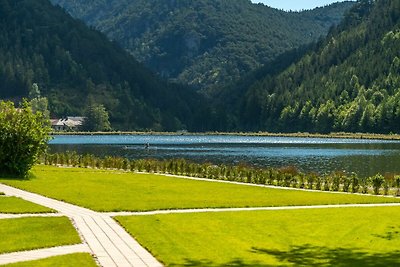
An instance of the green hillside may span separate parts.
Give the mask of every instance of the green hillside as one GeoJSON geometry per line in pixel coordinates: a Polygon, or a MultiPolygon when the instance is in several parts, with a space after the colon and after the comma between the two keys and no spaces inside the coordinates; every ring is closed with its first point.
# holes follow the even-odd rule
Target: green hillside
{"type": "Polygon", "coordinates": [[[196,93],[181,86],[166,83],[154,75],[123,49],[111,42],[101,33],[90,29],[82,22],[75,20],[59,7],[55,7],[47,0],[0,0],[0,99],[9,99],[17,101],[26,96],[33,83],[37,83],[43,96],[48,97],[52,116],[81,115],[88,102],[103,104],[110,113],[112,125],[117,129],[137,129],[172,130],[187,128],[196,131],[196,114],[206,115],[201,98],[196,93]]]}
{"type": "Polygon", "coordinates": [[[169,0],[107,0],[50,0],[55,4],[62,6],[74,16],[83,20],[119,43],[130,52],[141,62],[164,77],[198,88],[220,87],[238,79],[244,74],[261,66],[283,52],[317,40],[320,36],[325,36],[331,26],[340,22],[345,12],[352,6],[354,2],[344,2],[306,12],[286,12],[261,5],[252,4],[249,0],[187,0],[183,1],[169,0]]]}
{"type": "Polygon", "coordinates": [[[328,132],[332,131],[367,132],[400,132],[400,0],[361,0],[350,12],[339,26],[331,30],[327,38],[308,50],[305,54],[293,52],[277,62],[271,62],[272,67],[262,69],[237,85],[219,93],[220,104],[230,103],[225,107],[235,120],[229,127],[247,130],[287,131],[291,132],[306,131],[328,132]]]}

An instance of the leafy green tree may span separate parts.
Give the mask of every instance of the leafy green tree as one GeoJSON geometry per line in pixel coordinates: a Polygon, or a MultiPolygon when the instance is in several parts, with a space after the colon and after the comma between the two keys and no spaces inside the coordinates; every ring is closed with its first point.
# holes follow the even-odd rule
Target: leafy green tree
{"type": "Polygon", "coordinates": [[[103,105],[101,104],[91,103],[88,107],[85,113],[86,118],[82,126],[83,130],[88,131],[96,132],[97,131],[109,131],[111,130],[111,126],[109,120],[109,115],[107,111],[103,105]]]}
{"type": "Polygon", "coordinates": [[[0,101],[0,172],[3,174],[22,177],[26,176],[31,168],[35,163],[40,153],[45,151],[48,142],[50,138],[49,134],[51,130],[49,121],[45,118],[41,112],[33,112],[29,102],[24,101],[19,109],[15,109],[13,102],[8,102],[0,101]]]}
{"type": "Polygon", "coordinates": [[[50,118],[50,113],[48,109],[48,99],[45,97],[41,97],[41,93],[39,87],[35,82],[31,87],[29,93],[29,97],[31,105],[33,112],[41,112],[45,118],[50,118]]]}

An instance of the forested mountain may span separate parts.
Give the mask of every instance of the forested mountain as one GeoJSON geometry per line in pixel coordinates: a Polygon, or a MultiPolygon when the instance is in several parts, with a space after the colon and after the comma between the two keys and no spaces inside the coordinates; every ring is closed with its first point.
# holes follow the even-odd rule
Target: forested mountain
{"type": "Polygon", "coordinates": [[[240,87],[235,87],[237,94],[233,96],[231,87],[219,93],[219,105],[230,104],[222,107],[225,111],[220,120],[226,122],[226,113],[232,113],[229,123],[221,124],[228,129],[279,131],[309,131],[328,132],[332,131],[365,132],[400,132],[400,0],[362,0],[354,6],[340,25],[332,30],[326,39],[320,42],[303,55],[294,52],[279,62],[271,63],[272,67],[280,65],[282,69],[277,72],[277,68],[264,68],[240,83],[240,87]]]}
{"type": "Polygon", "coordinates": [[[195,131],[197,113],[206,116],[205,107],[200,96],[184,87],[166,83],[155,76],[123,49],[109,41],[107,37],[99,32],[90,29],[82,22],[75,20],[62,9],[54,6],[47,0],[0,0],[0,99],[11,99],[17,101],[26,96],[34,83],[38,84],[43,96],[48,97],[52,116],[81,115],[88,102],[103,104],[110,113],[111,123],[118,129],[136,129],[173,130],[185,128],[195,131]]]}
{"type": "Polygon", "coordinates": [[[90,25],[103,32],[110,38],[116,41],[129,51],[141,62],[164,77],[175,79],[180,82],[198,88],[220,87],[236,80],[244,74],[261,66],[283,52],[317,40],[321,36],[325,36],[331,26],[340,22],[345,12],[352,6],[354,2],[345,2],[309,11],[299,12],[286,12],[268,7],[261,4],[257,5],[246,0],[112,0],[50,0],[55,4],[62,6],[75,17],[83,20],[90,25]]]}

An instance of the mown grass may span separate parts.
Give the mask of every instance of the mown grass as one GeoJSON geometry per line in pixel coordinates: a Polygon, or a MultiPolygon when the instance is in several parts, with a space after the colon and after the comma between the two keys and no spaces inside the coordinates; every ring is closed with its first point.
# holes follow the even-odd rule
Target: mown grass
{"type": "Polygon", "coordinates": [[[400,223],[400,207],[381,207],[377,208],[353,208],[302,210],[263,211],[241,212],[176,214],[149,216],[118,217],[117,220],[144,246],[154,255],[167,266],[361,266],[365,267],[380,266],[400,266],[400,223]]]}
{"type": "Polygon", "coordinates": [[[94,261],[91,255],[87,253],[75,253],[77,254],[72,254],[60,256],[51,257],[40,260],[30,261],[11,264],[3,265],[0,266],[9,267],[56,267],[94,267],[98,266],[94,261]]]}
{"type": "Polygon", "coordinates": [[[33,177],[28,180],[10,180],[0,179],[0,182],[23,189],[82,206],[98,211],[146,211],[164,209],[202,208],[280,206],[336,204],[361,203],[377,203],[400,202],[400,199],[348,194],[334,194],[317,191],[313,192],[266,188],[206,181],[197,181],[160,175],[127,173],[115,171],[103,171],[79,168],[61,168],[45,166],[36,166],[33,170],[33,177]]]}
{"type": "Polygon", "coordinates": [[[16,197],[0,197],[0,213],[20,214],[27,213],[49,213],[54,212],[54,210],[32,203],[16,197]]]}
{"type": "Polygon", "coordinates": [[[4,219],[0,220],[0,253],[5,253],[49,247],[68,245],[76,244],[81,242],[78,234],[67,217],[62,217],[54,218],[55,217],[44,218],[34,217],[32,218],[4,219]]]}

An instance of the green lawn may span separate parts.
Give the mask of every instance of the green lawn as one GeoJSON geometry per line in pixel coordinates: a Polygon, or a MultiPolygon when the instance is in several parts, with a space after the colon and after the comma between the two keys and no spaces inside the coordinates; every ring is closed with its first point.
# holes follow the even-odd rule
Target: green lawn
{"type": "Polygon", "coordinates": [[[381,207],[377,208],[355,208],[300,210],[208,213],[120,217],[116,218],[134,237],[160,260],[168,266],[353,266],[367,267],[378,266],[400,266],[400,207],[381,207]]]}
{"type": "Polygon", "coordinates": [[[53,218],[55,217],[44,218],[34,217],[32,218],[6,219],[0,220],[0,254],[18,251],[37,249],[41,248],[76,244],[81,242],[80,238],[74,227],[72,225],[68,218],[64,217],[53,218]]]}
{"type": "Polygon", "coordinates": [[[216,207],[249,207],[272,206],[303,205],[328,204],[363,203],[400,202],[400,199],[344,194],[330,194],[322,192],[311,192],[264,188],[241,185],[182,179],[159,175],[126,173],[115,171],[100,171],[89,169],[47,167],[49,166],[38,166],[33,169],[33,177],[29,180],[14,180],[0,179],[3,183],[89,208],[98,211],[143,211],[163,209],[197,208],[216,207]]]}
{"type": "Polygon", "coordinates": [[[29,213],[47,213],[54,212],[54,210],[35,204],[16,197],[0,197],[0,213],[10,213],[14,214],[29,213]]]}
{"type": "Polygon", "coordinates": [[[30,261],[18,263],[3,265],[1,266],[8,267],[33,267],[31,266],[38,267],[55,267],[53,266],[62,267],[96,267],[98,266],[94,261],[90,254],[84,253],[78,253],[76,254],[72,254],[66,255],[47,258],[42,260],[30,261]]]}

